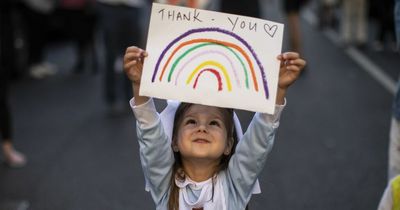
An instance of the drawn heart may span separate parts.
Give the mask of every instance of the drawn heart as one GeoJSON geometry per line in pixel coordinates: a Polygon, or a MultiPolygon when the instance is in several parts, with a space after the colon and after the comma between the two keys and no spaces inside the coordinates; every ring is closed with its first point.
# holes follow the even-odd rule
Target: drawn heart
{"type": "Polygon", "coordinates": [[[270,26],[269,24],[265,23],[264,26],[264,30],[267,34],[273,38],[278,28],[278,27],[279,26],[275,25],[270,26]]]}

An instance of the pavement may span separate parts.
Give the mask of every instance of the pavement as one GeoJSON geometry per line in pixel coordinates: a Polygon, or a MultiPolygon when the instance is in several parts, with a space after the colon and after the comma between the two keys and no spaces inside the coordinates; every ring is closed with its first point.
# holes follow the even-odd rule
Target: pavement
{"type": "MultiPolygon", "coordinates": [[[[400,63],[399,55],[389,51],[378,52],[368,49],[344,48],[334,41],[335,31],[319,31],[303,13],[302,26],[304,46],[304,55],[308,63],[307,70],[290,90],[287,97],[288,103],[282,116],[274,147],[265,168],[259,178],[261,184],[262,194],[253,196],[249,207],[255,210],[259,209],[284,210],[288,209],[319,210],[375,210],[386,185],[388,135],[391,116],[390,110],[393,97],[392,85],[397,79],[400,63]],[[374,70],[362,64],[366,59],[374,70]],[[375,75],[384,75],[382,79],[375,75]]],[[[0,210],[88,210],[155,209],[150,195],[144,191],[144,181],[140,164],[135,129],[135,121],[126,101],[122,101],[118,112],[110,112],[102,98],[102,70],[95,74],[90,71],[74,75],[70,69],[76,59],[72,43],[61,43],[49,47],[47,59],[59,66],[59,72],[54,76],[39,80],[24,78],[13,83],[10,94],[16,147],[28,156],[28,165],[19,169],[12,169],[0,164],[0,210]]],[[[285,21],[278,11],[278,1],[270,0],[263,5],[265,18],[276,21],[285,21]]],[[[251,119],[253,113],[240,111],[239,115],[245,128],[251,119]]],[[[160,110],[164,104],[158,103],[160,110]]],[[[307,10],[312,13],[312,7],[307,10]]]]}

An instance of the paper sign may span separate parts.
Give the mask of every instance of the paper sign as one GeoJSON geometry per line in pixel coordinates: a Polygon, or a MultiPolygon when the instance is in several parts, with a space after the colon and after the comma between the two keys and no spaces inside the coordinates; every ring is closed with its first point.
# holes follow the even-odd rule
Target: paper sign
{"type": "Polygon", "coordinates": [[[233,108],[268,113],[274,112],[279,70],[279,62],[276,57],[281,53],[283,34],[283,24],[256,18],[170,5],[153,3],[146,50],[149,55],[145,60],[141,83],[140,94],[147,96],[215,106],[233,108]]]}

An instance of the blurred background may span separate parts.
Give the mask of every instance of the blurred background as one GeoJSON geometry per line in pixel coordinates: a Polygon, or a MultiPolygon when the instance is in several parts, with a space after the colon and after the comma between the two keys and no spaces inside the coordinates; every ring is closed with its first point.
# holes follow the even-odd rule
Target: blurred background
{"type": "MultiPolygon", "coordinates": [[[[144,191],[144,180],[139,159],[134,117],[128,105],[132,92],[122,72],[122,56],[127,46],[136,45],[144,47],[151,1],[83,0],[0,0],[1,24],[0,39],[2,110],[1,118],[3,144],[0,154],[0,210],[66,210],[155,209],[150,194],[144,191]]],[[[273,0],[216,0],[200,6],[208,9],[257,17],[285,23],[284,51],[297,50],[308,62],[306,69],[287,96],[288,100],[274,146],[260,179],[262,194],[253,196],[249,209],[274,209],[372,210],[376,209],[387,183],[389,133],[392,104],[400,69],[400,55],[395,43],[393,16],[394,0],[364,0],[351,7],[347,1],[331,0],[285,1],[273,0]]],[[[239,111],[243,126],[247,127],[253,113],[239,111]]],[[[158,109],[166,105],[157,99],[158,109]]]]}

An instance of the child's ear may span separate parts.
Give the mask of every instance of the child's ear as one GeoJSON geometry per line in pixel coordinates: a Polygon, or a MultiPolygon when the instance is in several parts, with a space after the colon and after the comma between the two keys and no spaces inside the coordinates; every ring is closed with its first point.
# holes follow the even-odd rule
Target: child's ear
{"type": "Polygon", "coordinates": [[[173,140],[172,143],[172,148],[174,152],[179,152],[179,149],[177,145],[175,140],[173,140]]]}
{"type": "Polygon", "coordinates": [[[179,152],[179,147],[178,149],[177,145],[173,145],[173,151],[175,152],[179,152]]]}
{"type": "Polygon", "coordinates": [[[227,145],[224,151],[224,155],[229,155],[231,152],[233,145],[234,140],[233,137],[230,137],[228,140],[227,145]]]}

